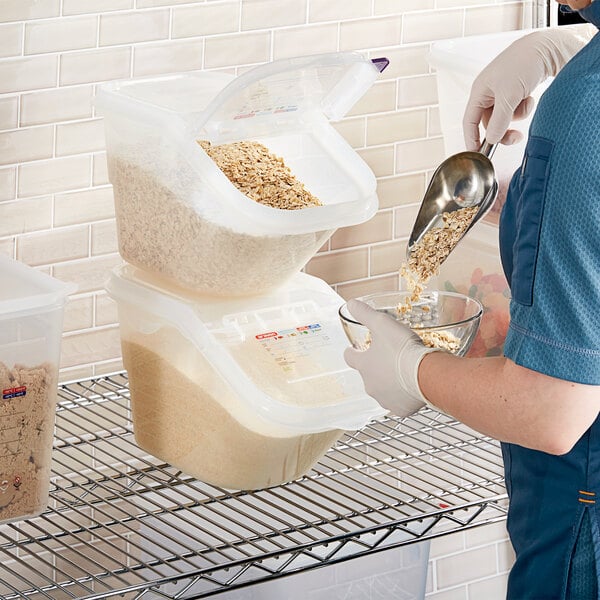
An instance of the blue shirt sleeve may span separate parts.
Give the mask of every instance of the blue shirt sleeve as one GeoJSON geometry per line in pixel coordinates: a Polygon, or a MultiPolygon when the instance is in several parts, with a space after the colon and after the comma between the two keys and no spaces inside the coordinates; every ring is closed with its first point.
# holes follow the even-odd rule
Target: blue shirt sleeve
{"type": "Polygon", "coordinates": [[[600,0],[594,0],[589,6],[584,9],[580,10],[579,13],[585,20],[599,28],[600,28],[600,0]]]}

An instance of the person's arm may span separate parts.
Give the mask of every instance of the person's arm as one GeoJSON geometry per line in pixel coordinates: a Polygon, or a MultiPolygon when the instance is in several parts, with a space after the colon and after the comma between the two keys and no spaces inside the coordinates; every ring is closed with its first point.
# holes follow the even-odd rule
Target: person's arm
{"type": "Polygon", "coordinates": [[[483,358],[460,358],[443,352],[436,352],[425,356],[420,363],[418,378],[422,393],[431,404],[478,431],[501,441],[509,442],[553,454],[563,454],[568,452],[595,420],[600,409],[600,387],[581,384],[554,378],[520,366],[505,357],[483,358]]]}
{"type": "Polygon", "coordinates": [[[408,416],[427,404],[448,414],[476,430],[497,439],[553,454],[567,453],[594,421],[600,409],[600,386],[585,385],[555,378],[517,365],[505,357],[483,358],[463,358],[425,347],[419,337],[406,326],[358,301],[350,300],[347,307],[355,318],[369,328],[372,342],[368,350],[361,352],[348,347],[344,355],[348,365],[358,370],[364,382],[366,391],[384,407],[399,416],[408,416]]]}

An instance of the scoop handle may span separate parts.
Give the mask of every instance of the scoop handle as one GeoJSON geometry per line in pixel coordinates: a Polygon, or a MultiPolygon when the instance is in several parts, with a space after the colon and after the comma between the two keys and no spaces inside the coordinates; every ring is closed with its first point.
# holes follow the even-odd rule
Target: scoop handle
{"type": "Polygon", "coordinates": [[[483,154],[488,158],[491,159],[496,149],[497,145],[497,143],[493,144],[489,143],[484,137],[484,139],[479,150],[479,152],[483,154]]]}

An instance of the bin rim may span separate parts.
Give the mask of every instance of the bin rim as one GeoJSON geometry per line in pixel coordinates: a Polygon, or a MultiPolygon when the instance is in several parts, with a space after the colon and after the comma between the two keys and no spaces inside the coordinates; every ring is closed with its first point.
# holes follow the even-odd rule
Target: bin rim
{"type": "Polygon", "coordinates": [[[7,291],[15,290],[15,294],[3,296],[0,291],[0,320],[32,314],[46,312],[64,307],[68,296],[77,290],[76,284],[63,282],[24,263],[0,254],[0,270],[6,283],[3,289],[7,291]]]}

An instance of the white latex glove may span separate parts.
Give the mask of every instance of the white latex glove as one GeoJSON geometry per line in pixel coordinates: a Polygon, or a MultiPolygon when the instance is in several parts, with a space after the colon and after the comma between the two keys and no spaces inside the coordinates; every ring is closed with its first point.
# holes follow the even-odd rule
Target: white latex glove
{"type": "Polygon", "coordinates": [[[534,102],[531,94],[537,86],[549,77],[556,76],[562,67],[597,33],[597,29],[589,24],[538,30],[515,41],[484,68],[474,81],[463,119],[463,128],[466,147],[469,150],[478,150],[481,144],[479,126],[481,122],[486,128],[486,140],[490,143],[500,143],[510,145],[519,142],[523,136],[519,131],[509,129],[510,121],[526,118],[533,108],[534,102]]]}
{"type": "Polygon", "coordinates": [[[423,357],[436,349],[425,347],[420,338],[407,327],[386,314],[378,312],[359,300],[349,300],[347,308],[357,321],[365,325],[371,331],[371,344],[367,351],[359,351],[348,347],[343,355],[349,366],[358,370],[363,380],[366,392],[384,407],[400,417],[411,415],[428,403],[418,386],[418,367],[423,357]]]}

